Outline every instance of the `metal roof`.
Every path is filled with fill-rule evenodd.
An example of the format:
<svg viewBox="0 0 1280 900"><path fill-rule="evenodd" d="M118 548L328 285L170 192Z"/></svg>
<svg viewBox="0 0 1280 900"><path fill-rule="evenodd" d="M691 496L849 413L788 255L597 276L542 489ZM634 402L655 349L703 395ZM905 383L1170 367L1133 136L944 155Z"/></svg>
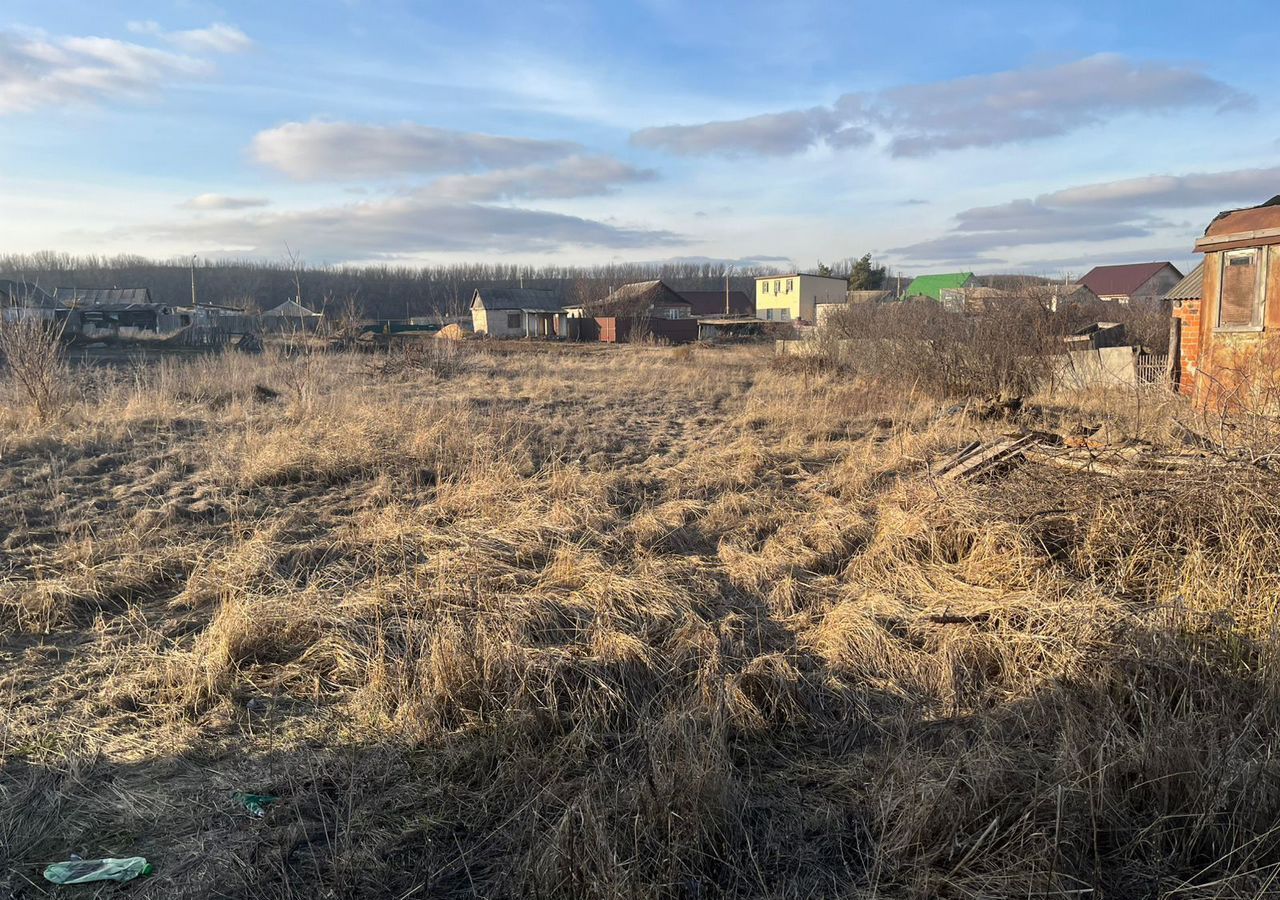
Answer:
<svg viewBox="0 0 1280 900"><path fill-rule="evenodd" d="M941 291L961 288L974 277L973 272L962 272L920 276L912 280L905 293L905 297L923 296L941 301Z"/></svg>
<svg viewBox="0 0 1280 900"><path fill-rule="evenodd" d="M293 299L289 299L274 307L263 312L261 316L291 318L309 318L322 316L322 313L310 310Z"/></svg>
<svg viewBox="0 0 1280 900"><path fill-rule="evenodd" d="M52 295L32 283L23 280L5 279L0 279L0 295L6 296L11 304L29 307L50 308L56 305Z"/></svg>
<svg viewBox="0 0 1280 900"><path fill-rule="evenodd" d="M1137 292L1143 285L1166 267L1171 268L1180 278L1183 274L1168 261L1134 264L1097 266L1079 281L1100 297L1120 295L1128 296Z"/></svg>
<svg viewBox="0 0 1280 900"><path fill-rule="evenodd" d="M1204 269L1204 263L1201 262L1164 296L1166 300L1181 300L1198 299L1202 298Z"/></svg>
<svg viewBox="0 0 1280 900"><path fill-rule="evenodd" d="M62 306L100 306L108 304L148 304L152 303L149 288L135 288L85 289L58 287L54 293L55 300Z"/></svg>
<svg viewBox="0 0 1280 900"><path fill-rule="evenodd" d="M493 287L475 289L471 305L474 309L478 300L482 309L491 310L517 310L556 311L563 308L563 301L555 291L543 289Z"/></svg>

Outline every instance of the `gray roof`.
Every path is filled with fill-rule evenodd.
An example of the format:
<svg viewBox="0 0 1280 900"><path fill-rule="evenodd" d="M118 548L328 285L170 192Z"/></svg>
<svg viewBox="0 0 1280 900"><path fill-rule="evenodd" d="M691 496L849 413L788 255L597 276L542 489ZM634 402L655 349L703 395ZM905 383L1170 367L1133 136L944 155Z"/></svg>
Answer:
<svg viewBox="0 0 1280 900"><path fill-rule="evenodd" d="M80 289L59 287L55 289L54 298L61 306L96 306L126 304L151 304L149 289L142 288Z"/></svg>
<svg viewBox="0 0 1280 900"><path fill-rule="evenodd" d="M593 315L612 316L640 315L658 308L674 308L684 307L692 309L691 302L675 292L660 279L626 284L612 291L606 298L588 304L587 308Z"/></svg>
<svg viewBox="0 0 1280 900"><path fill-rule="evenodd" d="M477 299L481 308L488 310L556 311L562 309L563 301L555 291L542 289L510 288L494 287L476 289L473 295L472 308L476 306Z"/></svg>
<svg viewBox="0 0 1280 900"><path fill-rule="evenodd" d="M1201 299L1203 290L1204 262L1202 262L1187 275L1165 295L1164 299L1176 300Z"/></svg>
<svg viewBox="0 0 1280 900"><path fill-rule="evenodd" d="M23 280L5 279L0 279L0 294L7 298L9 303L29 307L50 308L56 305L52 296L34 284Z"/></svg>
<svg viewBox="0 0 1280 900"><path fill-rule="evenodd" d="M323 314L310 310L293 299L289 299L276 306L263 312L261 316L270 317L295 318L309 318L318 317Z"/></svg>

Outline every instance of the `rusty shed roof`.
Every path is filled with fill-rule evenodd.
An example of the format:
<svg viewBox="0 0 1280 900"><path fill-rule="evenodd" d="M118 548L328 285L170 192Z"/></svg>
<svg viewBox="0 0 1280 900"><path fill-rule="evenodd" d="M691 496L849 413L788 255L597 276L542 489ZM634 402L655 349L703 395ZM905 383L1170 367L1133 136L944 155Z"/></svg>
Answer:
<svg viewBox="0 0 1280 900"><path fill-rule="evenodd" d="M1179 300L1198 299L1202 298L1204 267L1204 263L1202 262L1187 275L1165 295L1165 300Z"/></svg>
<svg viewBox="0 0 1280 900"><path fill-rule="evenodd" d="M1202 251L1229 249L1236 247L1257 246L1280 243L1280 195L1258 206L1220 213L1209 225L1204 236L1196 244L1196 249Z"/></svg>
<svg viewBox="0 0 1280 900"><path fill-rule="evenodd" d="M1148 281L1166 267L1170 268L1181 277L1182 273L1168 261L1119 265L1097 266L1079 281L1099 296L1118 295L1130 295L1136 292Z"/></svg>

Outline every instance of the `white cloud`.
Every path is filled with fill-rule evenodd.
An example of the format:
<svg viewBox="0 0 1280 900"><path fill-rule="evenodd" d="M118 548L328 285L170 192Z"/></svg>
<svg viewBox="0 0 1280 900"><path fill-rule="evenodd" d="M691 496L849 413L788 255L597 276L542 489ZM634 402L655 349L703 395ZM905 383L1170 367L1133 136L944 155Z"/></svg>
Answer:
<svg viewBox="0 0 1280 900"><path fill-rule="evenodd" d="M428 174L520 166L567 157L582 148L573 142L508 137L459 131L408 123L387 126L340 122L312 121L288 123L256 134L250 150L257 161L294 178L305 180L330 180L377 179L406 174Z"/></svg>
<svg viewBox="0 0 1280 900"><path fill-rule="evenodd" d="M719 121L690 126L667 126L643 129L634 134L632 140L637 145L658 148L684 156L717 155L732 157L743 156L777 157L799 153L820 142L849 146L868 143L874 136L864 128L848 128L832 110L820 107L810 109L760 115L737 120Z"/></svg>
<svg viewBox="0 0 1280 900"><path fill-rule="evenodd" d="M867 145L877 132L886 138L892 156L923 156L946 150L997 146L1064 135L1118 115L1156 113L1188 108L1241 109L1253 102L1247 95L1192 68L1157 62L1135 62L1116 54L1100 54L1048 68L1032 68L841 96L832 106L760 115L738 120L644 128L632 134L633 143L682 155L790 155L821 144L836 147Z"/></svg>
<svg viewBox="0 0 1280 900"><path fill-rule="evenodd" d="M1280 167L1175 175L1159 175L1082 185L995 205L965 209L956 215L954 228L938 237L918 242L890 251L912 261L937 262L962 259L967 255L980 256L999 249L1050 244L1087 243L1168 235L1175 228L1155 214L1160 210L1209 208L1218 209L1261 202L1280 192Z"/></svg>
<svg viewBox="0 0 1280 900"><path fill-rule="evenodd" d="M1194 173L1180 176L1160 175L1120 180L1071 188L1043 195L1036 200L1038 204L1065 207L1117 208L1139 205L1149 207L1188 207L1207 204L1261 202L1280 193L1280 166L1209 173Z"/></svg>
<svg viewBox="0 0 1280 900"><path fill-rule="evenodd" d="M670 232L607 223L555 212L443 200L420 192L347 205L286 212L269 212L214 218L202 218L151 229L154 238L212 249L235 247L262 256L277 256L285 243L305 249L308 257L335 262L365 258L397 258L420 253L443 252L493 253L546 252L585 247L621 248L670 246L681 240Z"/></svg>
<svg viewBox="0 0 1280 900"><path fill-rule="evenodd" d="M427 190L436 197L458 200L497 200L521 198L568 198L605 195L612 192L620 185L645 182L656 178L656 172L637 168L610 157L576 155L545 166L538 165L496 170L484 173L446 176L431 183Z"/></svg>
<svg viewBox="0 0 1280 900"><path fill-rule="evenodd" d="M132 33L156 37L189 51L196 52L231 53L244 52L253 46L252 40L239 28L221 23L217 23L204 28L175 31L167 31L159 23L152 20L129 22L127 27Z"/></svg>
<svg viewBox="0 0 1280 900"><path fill-rule="evenodd" d="M236 197L223 195L215 193L205 193L194 197L181 205L186 208L200 210L236 210L250 208L269 206L269 199L258 197Z"/></svg>
<svg viewBox="0 0 1280 900"><path fill-rule="evenodd" d="M223 26L213 26L227 29L216 38L198 39L186 46L192 53L177 52L111 38L92 36L49 36L42 33L0 31L0 115L77 102L97 102L117 98L138 98L154 92L158 86L180 77L197 77L209 74L214 67L197 52L215 50L232 42L231 32L247 40L240 31Z"/></svg>

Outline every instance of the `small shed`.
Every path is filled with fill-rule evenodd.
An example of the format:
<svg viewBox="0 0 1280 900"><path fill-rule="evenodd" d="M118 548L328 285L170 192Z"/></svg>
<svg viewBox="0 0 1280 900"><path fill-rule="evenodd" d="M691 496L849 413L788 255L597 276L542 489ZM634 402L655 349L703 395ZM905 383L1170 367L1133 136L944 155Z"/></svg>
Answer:
<svg viewBox="0 0 1280 900"><path fill-rule="evenodd" d="M476 333L497 337L552 337L564 333L565 311L560 297L554 290L495 287L475 289L470 306L473 328Z"/></svg>
<svg viewBox="0 0 1280 900"><path fill-rule="evenodd" d="M1204 254L1197 301L1189 295L1197 293L1194 281L1176 286L1174 315L1179 323L1178 345L1183 370L1189 375L1181 389L1209 401L1264 407L1273 413L1280 390L1280 373L1273 348L1275 336L1280 335L1280 195L1258 206L1221 213L1210 224L1194 248Z"/></svg>
<svg viewBox="0 0 1280 900"><path fill-rule="evenodd" d="M1096 322L1075 331L1064 339L1069 351L1088 350L1097 350L1128 345L1126 330L1123 323L1107 322Z"/></svg>

